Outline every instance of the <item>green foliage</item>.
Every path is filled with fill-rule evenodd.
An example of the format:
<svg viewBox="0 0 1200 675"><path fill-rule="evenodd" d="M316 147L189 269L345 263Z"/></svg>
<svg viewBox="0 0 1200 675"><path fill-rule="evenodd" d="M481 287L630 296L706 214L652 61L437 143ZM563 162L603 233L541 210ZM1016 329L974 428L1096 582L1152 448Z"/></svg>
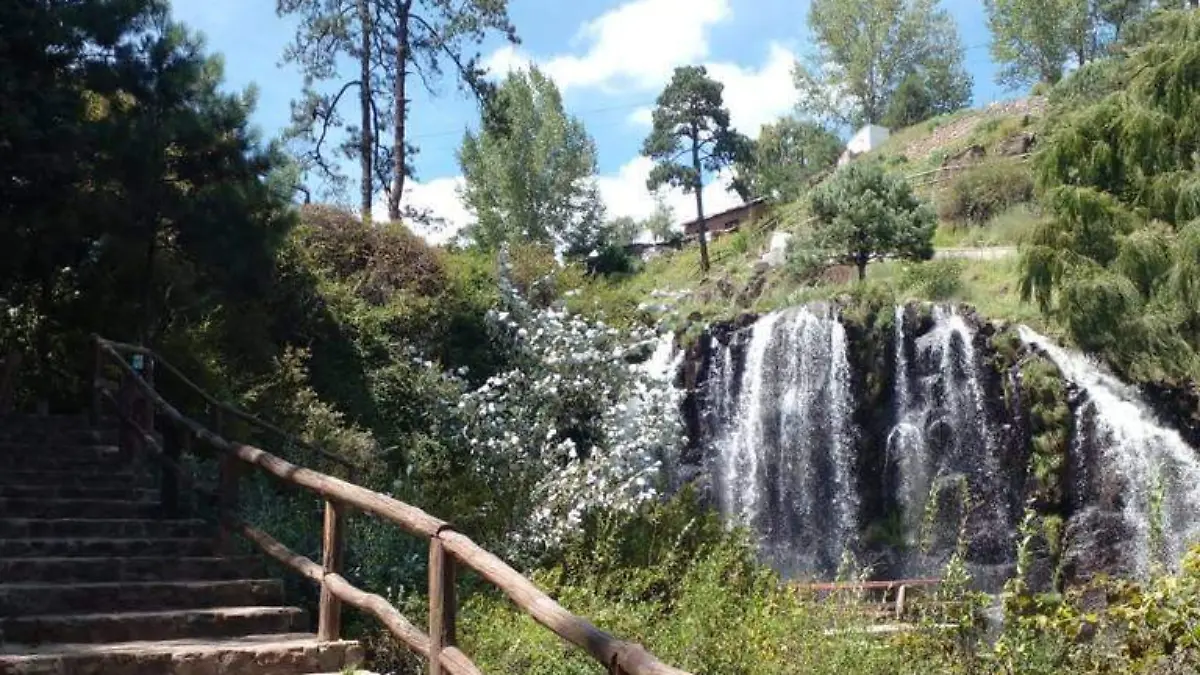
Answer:
<svg viewBox="0 0 1200 675"><path fill-rule="evenodd" d="M1071 411L1063 379L1057 368L1042 356L1022 360L1020 367L1020 400L1027 411L1032 439L1031 475L1027 492L1040 513L1060 513L1065 504L1065 483L1071 420Z"/></svg>
<svg viewBox="0 0 1200 675"><path fill-rule="evenodd" d="M205 56L199 38L170 20L164 3L148 1L113 3L90 0L70 3L25 3L5 10L0 30L0 76L6 92L0 105L0 162L7 186L0 210L0 294L7 311L0 335L23 353L30 386L18 392L26 400L56 398L51 404L73 409L85 378L88 333L97 332L117 339L164 341L206 323L220 310L257 315L260 299L270 287L273 250L292 222L284 195L269 178L281 162L276 150L260 146L248 123L255 92L223 93L221 59ZM261 337L253 320L221 336L230 342Z"/></svg>
<svg viewBox="0 0 1200 675"><path fill-rule="evenodd" d="M1017 163L993 163L970 169L954 178L949 187L948 194L939 204L939 215L943 220L964 221L978 225L982 225L1001 213L1018 204L1030 202L1034 196L1034 180L1027 167Z"/></svg>
<svg viewBox="0 0 1200 675"><path fill-rule="evenodd" d="M814 0L808 12L808 24L818 44L807 65L796 64L795 79L801 94L801 111L839 127L878 123L891 116L905 117L911 114L927 117L960 109L969 103L972 81L964 66L964 50L952 16L931 0Z"/></svg>
<svg viewBox="0 0 1200 675"><path fill-rule="evenodd" d="M411 96L407 89L408 80L415 74L432 94L448 66L459 86L475 95L487 109L495 91L480 63L479 46L493 34L503 35L509 42L517 43L516 32L508 17L508 0L470 0L454 3L437 0L277 0L277 13L296 17L296 37L283 56L299 65L304 77L304 89L292 108L293 127L288 134L302 145L300 169L330 183L336 193L344 187L345 179L335 161L338 154L360 160L361 217L369 221L371 197L379 191L386 193L389 220L398 221L406 214L401 207L405 180L413 172L411 157L416 151L407 134ZM352 89L358 92L359 125L347 124L338 110L343 96ZM354 75L342 81L339 67L348 57L358 66ZM333 94L314 84L331 82ZM393 142L385 145L381 139L390 130ZM503 117L503 111L495 111L489 122ZM337 139L343 141L333 148L325 147Z"/></svg>
<svg viewBox="0 0 1200 675"><path fill-rule="evenodd" d="M1103 56L1114 40L1121 38L1123 29L1141 20L1151 8L1147 0L986 0L990 28L994 38L990 46L993 59L1002 66L997 78L1000 83L1015 87L1035 82L1042 82L1053 85L1059 82L1068 63L1083 66Z"/></svg>
<svg viewBox="0 0 1200 675"><path fill-rule="evenodd" d="M503 123L485 124L480 134L466 133L458 158L466 181L462 199L478 218L466 235L482 248L493 250L504 244L518 241L563 245L570 256L583 256L611 242L603 220L603 208L594 177L597 172L597 151L581 120L566 115L559 90L549 78L536 68L508 74L491 105L503 115Z"/></svg>
<svg viewBox="0 0 1200 675"><path fill-rule="evenodd" d="M883 125L889 128L898 129L905 128L924 121L935 116L932 95L924 77L918 74L910 74L900 84L887 108L887 112L882 121Z"/></svg>
<svg viewBox="0 0 1200 675"><path fill-rule="evenodd" d="M1200 66L1200 16L1193 12L1157 12L1139 30L1139 45L1111 61L1112 66L1081 73L1083 95L1064 97L1060 116L1037 160L1038 178L1046 192L1042 203L1049 218L1033 232L1022 252L1022 293L1064 322L1083 347L1101 353L1120 370L1136 378L1176 378L1195 374L1200 361L1193 284L1176 282L1193 277L1195 245L1191 222L1200 217L1200 185L1192 158L1197 131L1194 111L1200 103L1200 86L1192 75Z"/></svg>
<svg viewBox="0 0 1200 675"><path fill-rule="evenodd" d="M738 167L739 180L743 198L756 197L770 197L778 202L792 201L802 196L809 189L811 181L833 167L842 151L843 144L837 136L819 125L790 118L783 118L774 123L763 126L753 148L753 157L745 164Z"/></svg>
<svg viewBox="0 0 1200 675"><path fill-rule="evenodd" d="M594 513L564 552L563 564L534 575L567 608L590 618L602 628L640 642L661 659L687 671L709 675L885 673L908 672L918 653L927 668L947 663L939 653L942 641L934 634L890 643L862 632L869 620L852 601L809 599L782 584L775 575L755 562L755 554L742 531L727 531L715 514L697 508L692 495L685 493L667 503L621 519ZM471 598L461 615L464 648L486 672L516 672L561 675L604 672L602 668L511 608L505 600L488 594Z"/></svg>
<svg viewBox="0 0 1200 675"><path fill-rule="evenodd" d="M984 654L984 664L993 671L1037 675L1067 672L1100 675L1123 673L1193 673L1200 665L1200 636L1194 628L1200 624L1200 550L1195 549L1186 556L1179 576L1157 575L1145 583L1101 580L1059 595L1035 596L1010 587L1004 595L1009 619L994 647Z"/></svg>
<svg viewBox="0 0 1200 675"><path fill-rule="evenodd" d="M965 266L962 260L952 258L914 263L910 264L905 268L901 278L901 284L903 288L919 297L934 300L947 300L955 296L961 291L963 284L962 277Z"/></svg>
<svg viewBox="0 0 1200 675"><path fill-rule="evenodd" d="M672 79L658 98L653 114L653 126L650 134L644 141L642 153L656 161L646 185L652 192L664 185L677 187L690 194L702 195L704 172L716 172L746 159L752 150L750 141L730 127L730 115L723 102L723 85L710 77L704 66L684 66L675 69ZM702 226L700 234L701 269L706 272L710 266L705 231ZM702 218L702 200L697 196L697 220ZM690 156L690 161L680 161L683 156Z"/></svg>
<svg viewBox="0 0 1200 675"><path fill-rule="evenodd" d="M841 169L827 182L813 192L811 199L815 236L820 248L857 266L860 279L865 277L866 266L871 259L895 256L921 260L933 257L932 242L937 219L931 209L913 194L910 186L901 178L886 173L879 164L871 162L855 162Z"/></svg>

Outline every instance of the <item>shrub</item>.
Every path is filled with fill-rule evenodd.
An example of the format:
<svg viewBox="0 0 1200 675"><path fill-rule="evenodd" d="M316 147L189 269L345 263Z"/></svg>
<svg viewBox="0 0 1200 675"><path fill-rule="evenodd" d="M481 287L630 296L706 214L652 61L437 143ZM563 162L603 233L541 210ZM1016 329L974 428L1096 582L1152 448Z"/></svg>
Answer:
<svg viewBox="0 0 1200 675"><path fill-rule="evenodd" d="M1030 202L1034 195L1034 179L1026 166L1013 163L985 165L971 170L955 178L949 187L949 195L939 204L939 214L943 220L960 221L980 225L1017 204Z"/></svg>
<svg viewBox="0 0 1200 675"><path fill-rule="evenodd" d="M358 294L373 305L385 304L394 293L405 291L426 295L436 295L445 289L444 264L438 251L399 222L374 225L365 224L349 212L328 205L305 205L301 210L301 225L295 231L296 242L312 255L316 263L337 278L353 281Z"/></svg>
<svg viewBox="0 0 1200 675"><path fill-rule="evenodd" d="M946 300L956 295L962 288L962 276L965 266L961 259L939 259L910 265L905 268L902 278L902 286L909 291L929 300Z"/></svg>

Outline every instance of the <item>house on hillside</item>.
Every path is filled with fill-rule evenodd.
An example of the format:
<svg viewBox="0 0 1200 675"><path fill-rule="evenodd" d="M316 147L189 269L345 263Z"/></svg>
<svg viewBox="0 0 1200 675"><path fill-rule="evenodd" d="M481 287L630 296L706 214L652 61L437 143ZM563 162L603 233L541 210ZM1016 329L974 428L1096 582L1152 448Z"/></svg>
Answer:
<svg viewBox="0 0 1200 675"><path fill-rule="evenodd" d="M890 129L878 125L868 124L858 131L848 142L845 150L838 161L838 166L843 166L859 156L875 149L882 145L890 136Z"/></svg>
<svg viewBox="0 0 1200 675"><path fill-rule="evenodd" d="M736 231L741 225L758 217L765 212L768 201L764 198L758 198L724 211L706 216L703 221L695 220L684 223L683 227L685 239L693 239L698 237L702 221L706 226L706 231L715 238L721 234Z"/></svg>

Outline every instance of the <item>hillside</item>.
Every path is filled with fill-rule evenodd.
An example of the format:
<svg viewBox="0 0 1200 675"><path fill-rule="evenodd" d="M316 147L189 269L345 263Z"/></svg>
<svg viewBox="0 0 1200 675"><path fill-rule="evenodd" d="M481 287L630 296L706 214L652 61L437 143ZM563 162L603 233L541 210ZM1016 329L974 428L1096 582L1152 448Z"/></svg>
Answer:
<svg viewBox="0 0 1200 675"><path fill-rule="evenodd" d="M920 196L931 203L939 213L935 259L924 263L885 261L870 264L867 279L874 292L892 293L898 300L921 299L969 303L991 318L1028 322L1055 333L1033 305L1021 302L1018 295L1015 248L1038 217L1028 156L1042 130L1046 100L1037 96L944 115L894 133L883 146L863 159L881 159L889 172L906 177ZM719 236L711 243L713 267L707 277L701 274L695 247L666 253L645 262L637 272L622 278L597 280L584 286L570 301L573 308L587 313L600 312L619 321L662 321L679 330L703 321L730 317L744 311L766 311L800 302L837 297L858 286L847 266L831 266L815 274L800 270L791 262L774 268L761 261L777 233L787 233L800 240L809 227L808 203L803 199L773 206L767 215L731 234Z"/></svg>

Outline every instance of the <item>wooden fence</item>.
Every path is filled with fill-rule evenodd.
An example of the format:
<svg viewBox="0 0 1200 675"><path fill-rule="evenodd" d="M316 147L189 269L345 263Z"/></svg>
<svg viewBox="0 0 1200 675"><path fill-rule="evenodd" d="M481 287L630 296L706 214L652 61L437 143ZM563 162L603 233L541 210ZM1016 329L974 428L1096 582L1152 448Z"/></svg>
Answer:
<svg viewBox="0 0 1200 675"><path fill-rule="evenodd" d="M330 475L296 465L259 448L227 440L222 435L223 420L230 415L299 443L284 431L215 399L150 349L95 337L92 415L98 417L103 402L112 405L121 421L123 451L146 453L162 465L162 497L164 510L176 510L181 483L219 506L223 548L228 551L230 534L239 534L269 556L321 586L317 633L321 640L336 640L341 634L341 603L348 604L375 617L411 650L428 659L430 675L482 675L480 671L456 645L456 573L459 565L473 571L505 593L520 609L567 642L587 652L614 675L689 675L658 660L639 645L616 639L584 619L571 614L514 569L445 522L413 506ZM421 631L382 596L357 589L341 575L347 509L357 509L383 519L429 541L428 632ZM318 564L236 517L239 475L248 468L314 493L325 499L322 561ZM184 414L159 394L154 385L155 369L166 370L211 405L213 430ZM220 453L218 489L214 492L197 485L179 462L196 441L204 442ZM115 364L123 383L118 387L104 377L105 369ZM323 449L307 447L353 471L354 465ZM156 414L169 424L159 443L153 430ZM126 362L129 355L141 358L140 369Z"/></svg>

